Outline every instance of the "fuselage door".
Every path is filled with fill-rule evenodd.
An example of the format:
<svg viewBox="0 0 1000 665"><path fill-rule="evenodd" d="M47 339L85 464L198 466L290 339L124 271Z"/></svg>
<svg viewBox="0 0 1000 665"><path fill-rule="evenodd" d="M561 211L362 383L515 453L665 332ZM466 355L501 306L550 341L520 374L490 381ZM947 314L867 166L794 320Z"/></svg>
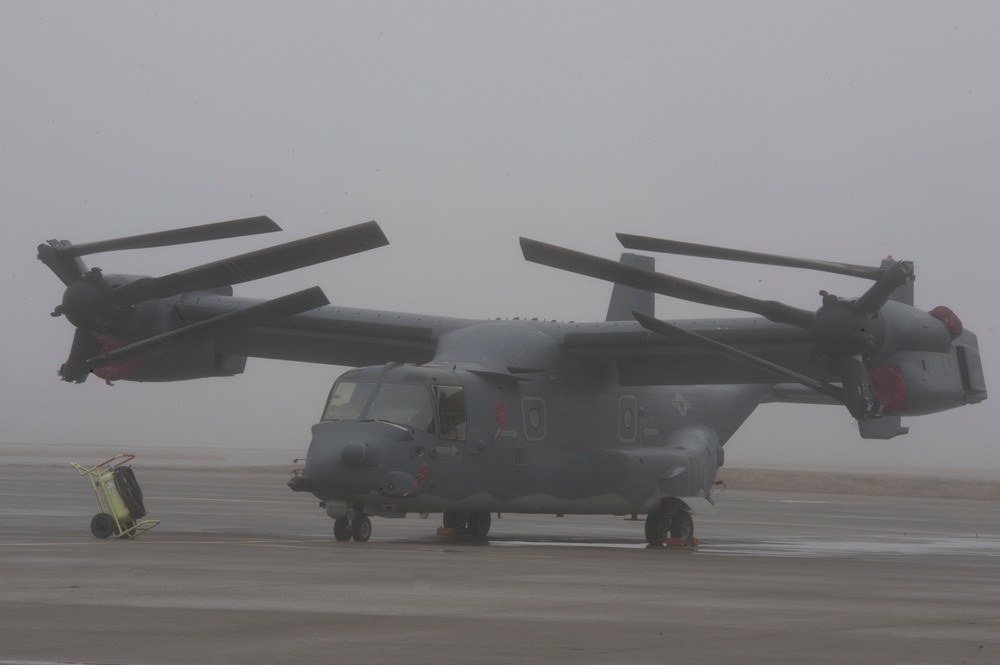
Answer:
<svg viewBox="0 0 1000 665"><path fill-rule="evenodd" d="M465 442L467 433L467 416L464 390L461 385L434 385L432 390L436 407L440 438L454 441Z"/></svg>
<svg viewBox="0 0 1000 665"><path fill-rule="evenodd" d="M524 417L525 439L529 441L543 441L546 433L546 413L545 402L543 399L535 397L526 397L522 399L522 409Z"/></svg>
<svg viewBox="0 0 1000 665"><path fill-rule="evenodd" d="M622 395L619 399L619 412L618 416L619 432L619 438L622 443L634 443L637 437L637 433L639 426L637 403L635 396L631 395Z"/></svg>

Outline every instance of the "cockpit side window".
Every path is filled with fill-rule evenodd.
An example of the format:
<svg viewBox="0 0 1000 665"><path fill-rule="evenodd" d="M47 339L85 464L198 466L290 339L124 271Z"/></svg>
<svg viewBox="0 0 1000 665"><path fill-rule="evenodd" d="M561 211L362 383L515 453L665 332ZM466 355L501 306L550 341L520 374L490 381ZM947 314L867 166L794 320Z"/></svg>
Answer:
<svg viewBox="0 0 1000 665"><path fill-rule="evenodd" d="M326 421L333 420L359 420L364 408L375 389L376 383L349 380L340 380L335 383L328 400L322 419Z"/></svg>
<svg viewBox="0 0 1000 665"><path fill-rule="evenodd" d="M433 391L440 427L439 436L443 439L466 441L466 406L463 387L459 386L443 385L434 385Z"/></svg>
<svg viewBox="0 0 1000 665"><path fill-rule="evenodd" d="M382 383L365 415L365 420L377 420L398 424L418 430L432 432L434 428L434 412L426 385L408 384Z"/></svg>

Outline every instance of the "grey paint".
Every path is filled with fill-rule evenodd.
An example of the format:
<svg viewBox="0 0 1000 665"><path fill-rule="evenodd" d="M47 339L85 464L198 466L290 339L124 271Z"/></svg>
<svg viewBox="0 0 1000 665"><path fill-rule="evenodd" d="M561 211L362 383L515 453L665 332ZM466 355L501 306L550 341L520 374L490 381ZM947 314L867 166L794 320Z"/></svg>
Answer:
<svg viewBox="0 0 1000 665"><path fill-rule="evenodd" d="M762 401L801 401L801 393L787 388L768 367L768 362L817 382L837 381L842 359L834 355L840 335L857 336L836 315L852 301L827 299L807 329L754 317L673 321L674 326L718 342L720 354L647 330L634 321L563 323L532 320L476 320L325 306L245 329L222 327L217 338L182 346L191 327L261 305L262 301L234 297L215 278L214 262L210 290L158 296L135 304L108 306L117 289L136 282L158 294L172 289L153 279L91 273L70 281L63 302L68 319L106 345L111 339L126 359L114 363L115 376L136 381L169 381L239 372L246 356L369 366L345 374L345 381L364 384L349 415L339 410L314 426L304 470L288 483L293 490L313 493L337 523L336 534L367 540L370 515L397 517L410 512L445 512L445 524L485 535L490 512L646 514L646 538L652 544L661 543L668 533L690 537L690 512L707 511L726 443ZM871 328L862 381L895 380L905 387L905 396L873 382L871 387L891 410L858 420L862 437L887 438L904 432L898 416L927 414L985 400L986 393L975 335L948 328L947 316L930 314L891 300L863 317L845 319ZM635 285L645 282L650 261L625 254L631 286L616 284L608 310L610 320L625 309L652 310L651 295ZM290 246L309 246L305 240L276 247L280 261L272 267L268 249L252 253L255 270L281 272ZM129 358L129 343L155 336L168 352ZM78 343L62 371L65 381L82 381L78 371L82 345ZM573 252L573 271L589 275L592 257ZM748 353L764 363L751 366L735 360L725 349ZM617 266L601 261L600 275L613 280ZM668 292L698 292L698 284L671 285ZM762 308L787 321L783 304ZM814 315L798 309L793 320L808 322ZM341 394L331 391L331 405L348 395L346 382ZM343 248L334 243L323 250L339 257ZM818 314L832 311L833 328ZM62 280L62 263L49 264ZM377 225L363 228L382 237ZM321 260L323 252L315 251L308 260Z"/></svg>

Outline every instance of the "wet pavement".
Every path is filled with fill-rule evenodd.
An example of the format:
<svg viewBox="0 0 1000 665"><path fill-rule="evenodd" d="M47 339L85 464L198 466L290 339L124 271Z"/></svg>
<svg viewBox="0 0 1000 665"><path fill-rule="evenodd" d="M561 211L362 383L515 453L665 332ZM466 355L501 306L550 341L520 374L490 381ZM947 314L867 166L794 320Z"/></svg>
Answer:
<svg viewBox="0 0 1000 665"><path fill-rule="evenodd" d="M331 522L312 498L287 490L288 473L135 466L149 516L162 522L136 540L95 540L88 527L98 505L88 480L52 456L40 463L0 465L0 663L271 663L275 662L456 663L1000 663L1000 502L731 491L717 494L719 515L696 519L697 549L647 549L641 523L615 517L502 516L485 543L435 535L441 518L374 519L370 543L334 542Z"/></svg>

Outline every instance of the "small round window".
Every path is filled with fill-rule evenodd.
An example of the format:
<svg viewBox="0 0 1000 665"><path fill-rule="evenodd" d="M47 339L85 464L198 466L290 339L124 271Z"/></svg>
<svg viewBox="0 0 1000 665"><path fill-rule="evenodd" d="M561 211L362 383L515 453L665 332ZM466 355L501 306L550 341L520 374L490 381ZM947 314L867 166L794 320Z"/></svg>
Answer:
<svg viewBox="0 0 1000 665"><path fill-rule="evenodd" d="M631 430L633 423L633 412L631 408L624 408L622 415L622 419L623 427L627 430Z"/></svg>
<svg viewBox="0 0 1000 665"><path fill-rule="evenodd" d="M541 415L538 409L533 407L529 411L529 423L531 430L536 430L540 428L541 422Z"/></svg>
<svg viewBox="0 0 1000 665"><path fill-rule="evenodd" d="M540 441L544 440L546 432L546 414L545 403L541 398L523 398L522 403L523 422L526 439L530 441Z"/></svg>

